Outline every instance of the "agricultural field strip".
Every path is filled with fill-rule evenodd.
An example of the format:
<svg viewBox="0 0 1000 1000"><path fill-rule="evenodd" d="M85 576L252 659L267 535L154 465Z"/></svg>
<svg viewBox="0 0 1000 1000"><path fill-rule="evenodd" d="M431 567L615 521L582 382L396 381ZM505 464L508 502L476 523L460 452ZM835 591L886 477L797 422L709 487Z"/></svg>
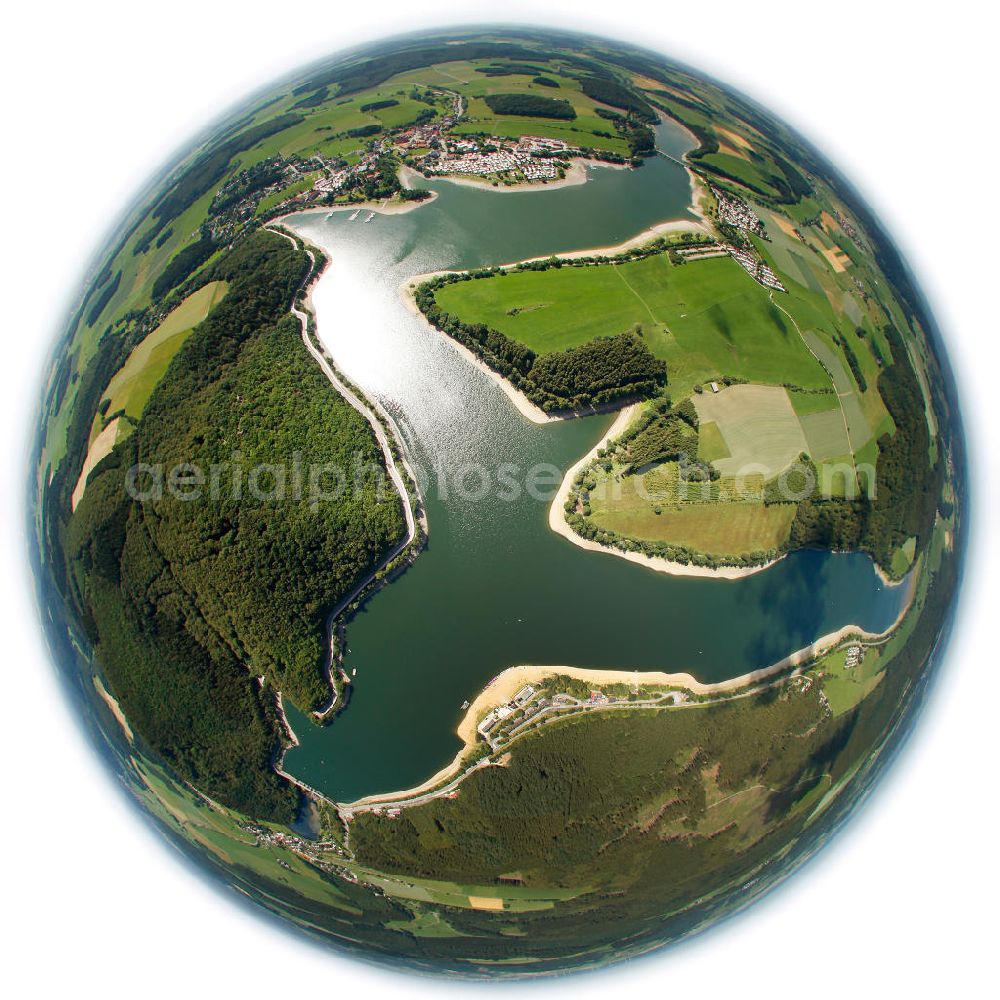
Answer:
<svg viewBox="0 0 1000 1000"><path fill-rule="evenodd" d="M750 470L770 480L794 462L806 447L806 437L800 419L795 413L784 387L752 384L737 384L726 388L717 393L704 393L696 397L695 406L701 420L716 424L730 453L729 457L715 460L713 464L723 475L745 478Z"/></svg>
<svg viewBox="0 0 1000 1000"><path fill-rule="evenodd" d="M774 299L773 291L769 295L772 302L792 323L803 343L820 365L825 369L826 367L820 358L807 341L795 318ZM837 393L845 432L850 450L852 464L857 472L854 456L855 450L850 434L849 424L841 396L834 382L834 388ZM831 382L834 376L830 372Z"/></svg>
<svg viewBox="0 0 1000 1000"><path fill-rule="evenodd" d="M169 343L171 348L170 357L180 347L183 341L225 295L228 285L224 282L212 282L191 294L179 305L149 334L135 347L124 364L111 379L105 391L105 398L110 398L109 413L123 407L134 420L141 416L141 409L133 398L136 384L146 373L155 360L164 360L154 353Z"/></svg>

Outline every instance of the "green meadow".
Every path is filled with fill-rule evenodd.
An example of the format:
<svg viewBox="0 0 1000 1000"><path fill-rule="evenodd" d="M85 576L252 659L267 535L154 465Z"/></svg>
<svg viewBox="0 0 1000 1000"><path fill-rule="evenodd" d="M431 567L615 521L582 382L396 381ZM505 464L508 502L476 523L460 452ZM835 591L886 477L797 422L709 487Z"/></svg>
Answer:
<svg viewBox="0 0 1000 1000"><path fill-rule="evenodd" d="M592 516L595 524L625 536L654 542L663 541L705 554L725 558L778 548L787 540L796 507L791 504L766 505L762 502L692 503L677 499L677 472L675 463L667 463L644 475L626 477L618 485L618 492L607 491L601 497L596 490L591 494Z"/></svg>
<svg viewBox="0 0 1000 1000"><path fill-rule="evenodd" d="M124 365L114 376L108 386L103 398L109 401L105 411L109 415L122 411L134 421L138 420L151 393L164 374L171 360L194 329L226 294L229 286L223 280L206 284L191 294L166 317L161 324L135 347ZM123 421L119 426L119 439L123 436L129 424ZM91 434L91 441L100 429L99 417Z"/></svg>
<svg viewBox="0 0 1000 1000"><path fill-rule="evenodd" d="M467 322L483 322L542 354L582 345L595 337L618 334L639 324L650 351L667 362L670 393L677 400L689 394L695 384L726 376L773 384L788 382L815 389L829 387L829 378L785 316L772 303L767 292L730 258L720 257L679 265L671 264L667 254L657 254L640 260L617 264L511 272L501 277L449 284L436 293L441 308Z"/></svg>

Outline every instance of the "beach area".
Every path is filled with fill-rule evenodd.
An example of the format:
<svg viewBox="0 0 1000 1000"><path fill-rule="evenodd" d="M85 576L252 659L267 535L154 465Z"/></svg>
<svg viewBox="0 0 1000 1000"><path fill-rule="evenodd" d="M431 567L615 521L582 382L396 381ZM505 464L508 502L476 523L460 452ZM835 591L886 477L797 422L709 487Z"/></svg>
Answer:
<svg viewBox="0 0 1000 1000"><path fill-rule="evenodd" d="M118 702L110 693L105 686L100 677L95 674L92 679L95 690L123 731L129 743L134 743L134 734Z"/></svg>
<svg viewBox="0 0 1000 1000"><path fill-rule="evenodd" d="M455 730L463 745L452 761L419 785L403 790L373 794L349 803L337 804L351 813L358 811L359 807L400 804L447 794L453 791L470 772L486 766L503 766L502 762L484 758L472 763L466 763L472 751L479 745L476 727L483 717L494 708L509 703L517 692L526 685L538 686L550 678L564 676L582 681L597 688L618 684L640 687L659 686L687 691L694 695L704 697L749 694L763 684L782 676L794 676L805 666L822 657L849 639L872 643L883 641L895 631L909 608L909 599L894 623L882 633L872 633L854 625L847 625L822 637L768 666L719 682L703 683L687 672L582 668L564 665L517 665L504 670L490 681L469 705Z"/></svg>

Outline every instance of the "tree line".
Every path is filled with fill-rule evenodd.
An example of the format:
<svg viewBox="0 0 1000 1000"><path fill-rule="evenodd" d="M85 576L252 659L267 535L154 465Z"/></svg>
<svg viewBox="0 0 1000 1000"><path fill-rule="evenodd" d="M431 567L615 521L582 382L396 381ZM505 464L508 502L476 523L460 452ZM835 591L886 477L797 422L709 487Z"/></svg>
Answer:
<svg viewBox="0 0 1000 1000"><path fill-rule="evenodd" d="M415 303L430 323L471 350L493 369L506 378L532 402L549 413L608 406L629 399L644 398L655 395L666 382L666 364L651 353L641 337L630 331L611 337L599 337L581 346L541 355L497 330L481 323L467 323L441 309L435 298L436 289L454 281L474 280L473 274L440 275L419 286L415 294ZM477 276L492 276L493 272L478 272Z"/></svg>

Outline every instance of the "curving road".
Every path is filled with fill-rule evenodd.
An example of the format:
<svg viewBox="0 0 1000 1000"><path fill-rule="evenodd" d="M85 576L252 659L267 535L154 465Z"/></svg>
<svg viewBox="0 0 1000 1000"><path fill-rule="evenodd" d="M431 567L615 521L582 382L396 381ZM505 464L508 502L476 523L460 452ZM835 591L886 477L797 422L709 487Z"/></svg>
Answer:
<svg viewBox="0 0 1000 1000"><path fill-rule="evenodd" d="M309 275L297 291L290 311L299 321L303 343L337 392L368 421L382 451L387 472L403 505L407 528L406 536L392 548L380 564L330 610L328 620L332 624L345 608L357 598L377 574L387 566L411 544L417 536L417 517L391 443L383 425L374 412L375 403L369 404L341 379L320 348L316 346L309 334L309 313L297 306L296 301L299 294L306 291L311 281L319 280L319 274L314 273L316 259L312 250L303 242L302 246L310 259L311 265ZM327 677L331 690L330 702L312 713L318 718L323 718L337 705L338 695L332 679L332 648L330 659L326 666ZM267 226L268 231L287 239L298 249L299 242L284 230ZM426 517L420 513L420 524L426 534ZM407 464L406 470L415 486L416 478Z"/></svg>

